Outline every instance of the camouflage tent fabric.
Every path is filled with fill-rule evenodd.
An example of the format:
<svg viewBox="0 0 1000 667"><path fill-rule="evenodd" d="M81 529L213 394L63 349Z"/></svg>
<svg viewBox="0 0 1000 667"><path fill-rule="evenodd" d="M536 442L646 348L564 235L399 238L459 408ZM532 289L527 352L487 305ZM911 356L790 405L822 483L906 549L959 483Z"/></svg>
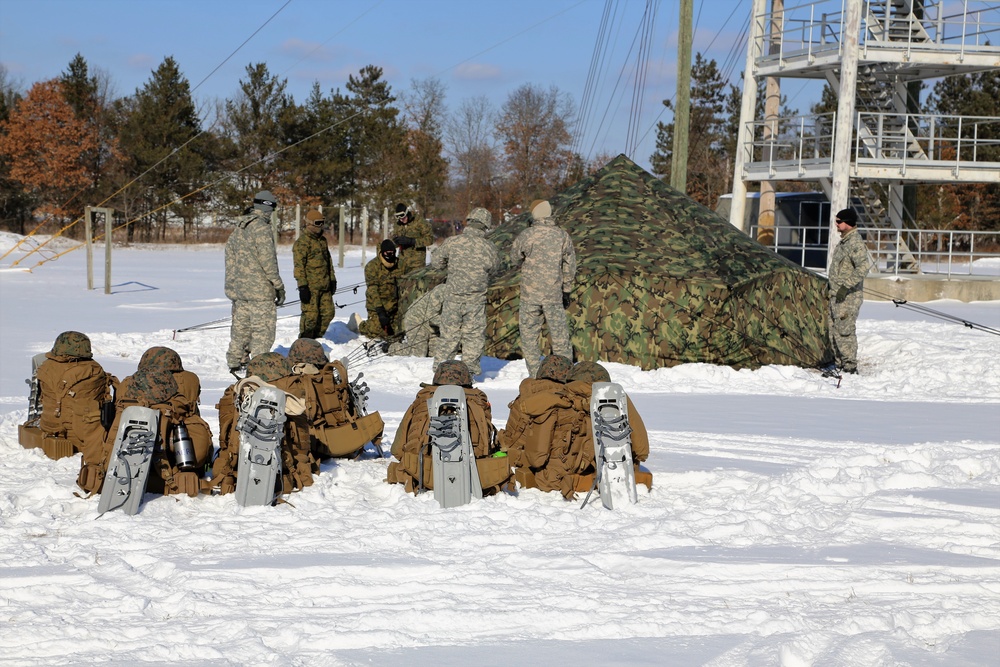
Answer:
<svg viewBox="0 0 1000 667"><path fill-rule="evenodd" d="M569 232L577 255L578 271L567 312L576 361L611 361L651 369L698 361L746 369L774 363L816 368L831 359L827 334L826 281L758 244L708 208L698 204L620 155L599 171L549 199L558 224ZM487 341L484 353L502 359L520 358L518 326L519 272L509 261L509 250L515 236L531 221L528 211L498 226L487 238L497 245L507 268L487 291ZM400 279L401 310L445 277L427 266Z"/></svg>

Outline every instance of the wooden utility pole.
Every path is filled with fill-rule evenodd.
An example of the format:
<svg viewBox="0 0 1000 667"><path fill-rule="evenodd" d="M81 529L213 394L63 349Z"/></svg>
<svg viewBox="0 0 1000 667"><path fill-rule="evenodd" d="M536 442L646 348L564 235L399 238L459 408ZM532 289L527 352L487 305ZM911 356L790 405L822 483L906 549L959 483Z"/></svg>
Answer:
<svg viewBox="0 0 1000 667"><path fill-rule="evenodd" d="M774 144L777 139L780 108L780 79L773 77L766 77L764 139L769 163L775 159L775 148ZM773 245L775 240L775 196L774 185L769 181L761 181L760 188L757 240L765 246ZM773 55L779 52L782 38L783 14L783 0L771 0L771 16L769 24L769 52Z"/></svg>
<svg viewBox="0 0 1000 667"><path fill-rule="evenodd" d="M693 0L680 0L680 19L678 33L677 87L674 122L674 128L671 171L671 186L677 190L686 193L686 189L690 116L691 58L693 10Z"/></svg>
<svg viewBox="0 0 1000 667"><path fill-rule="evenodd" d="M851 142L854 123L856 88L859 59L859 42L861 19L861 1L847 2L841 40L841 61L838 106L834 131L833 177L831 198L831 213L827 265L829 266L834 251L839 242L839 234L836 229L835 214L849 205L850 195Z"/></svg>

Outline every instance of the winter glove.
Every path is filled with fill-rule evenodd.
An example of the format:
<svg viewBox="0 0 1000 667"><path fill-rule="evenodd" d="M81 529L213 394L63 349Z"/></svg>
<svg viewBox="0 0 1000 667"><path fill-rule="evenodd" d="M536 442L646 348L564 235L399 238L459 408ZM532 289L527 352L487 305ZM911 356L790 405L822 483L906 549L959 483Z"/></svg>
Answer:
<svg viewBox="0 0 1000 667"><path fill-rule="evenodd" d="M841 286L836 293L835 298L836 303L842 303L846 298L848 291L847 286Z"/></svg>
<svg viewBox="0 0 1000 667"><path fill-rule="evenodd" d="M276 287L275 305L279 307L284 305L286 296L284 287Z"/></svg>
<svg viewBox="0 0 1000 667"><path fill-rule="evenodd" d="M299 296L301 303L306 304L310 303L311 296L311 292L309 287L307 285L303 286L299 286L298 289Z"/></svg>
<svg viewBox="0 0 1000 667"><path fill-rule="evenodd" d="M398 247L403 248L410 248L415 247L415 240L411 237L403 235L399 235L401 236L394 237L393 241Z"/></svg>
<svg viewBox="0 0 1000 667"><path fill-rule="evenodd" d="M376 310L376 314L378 318L380 325L382 329L388 331L391 327L390 319L384 307L378 307Z"/></svg>
<svg viewBox="0 0 1000 667"><path fill-rule="evenodd" d="M562 292L562 304L564 309L570 305L570 292Z"/></svg>
<svg viewBox="0 0 1000 667"><path fill-rule="evenodd" d="M329 283L329 290L332 294L336 293L337 289L337 283L336 279L331 279Z"/></svg>

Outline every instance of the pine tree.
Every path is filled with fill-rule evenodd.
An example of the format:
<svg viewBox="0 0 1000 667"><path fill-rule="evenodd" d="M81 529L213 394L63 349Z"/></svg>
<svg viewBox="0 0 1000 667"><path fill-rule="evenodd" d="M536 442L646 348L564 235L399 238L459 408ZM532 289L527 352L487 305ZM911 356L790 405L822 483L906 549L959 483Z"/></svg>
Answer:
<svg viewBox="0 0 1000 667"><path fill-rule="evenodd" d="M119 138L123 152L127 157L129 178L138 180L126 190L119 206L130 220L143 215L139 226L148 240L152 222L156 222L156 236L163 240L170 215L177 215L183 218L185 237L193 223L199 202L204 200L204 196L196 192L206 180L204 146L197 142L201 129L187 79L182 75L175 60L168 56L152 74L151 79L132 96L118 102Z"/></svg>
<svg viewBox="0 0 1000 667"><path fill-rule="evenodd" d="M405 98L405 107L408 149L405 181L409 185L407 195L428 218L440 209L447 179L448 165L443 156L443 130L445 119L444 99L446 90L438 79L428 79L423 81L412 81L412 89Z"/></svg>

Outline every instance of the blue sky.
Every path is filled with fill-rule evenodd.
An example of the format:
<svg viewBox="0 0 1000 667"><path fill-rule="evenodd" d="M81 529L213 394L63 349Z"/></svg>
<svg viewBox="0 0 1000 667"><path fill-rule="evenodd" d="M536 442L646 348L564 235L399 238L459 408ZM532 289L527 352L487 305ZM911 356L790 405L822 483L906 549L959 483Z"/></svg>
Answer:
<svg viewBox="0 0 1000 667"><path fill-rule="evenodd" d="M408 90L413 79L439 78L446 87L446 106L455 110L465 99L485 94L498 110L511 91L526 83L567 92L580 109L605 10L610 28L595 82L591 86L589 121L578 147L586 155L627 153L645 168L655 147L655 120L669 120L669 113L661 114L663 99L674 96L679 0L658 0L650 36L645 81L633 114L633 74L638 46L634 44L647 3L639 0L327 0L65 0L1 0L0 5L0 59L12 79L25 85L59 75L78 51L92 66L108 72L118 95L129 94L144 84L164 57L172 55L195 90L195 98L207 108L212 100L234 96L248 63L266 62L271 72L288 79L288 91L301 103L316 80L324 90L343 88L348 76L368 64L380 66L395 93ZM716 60L736 81L745 64L745 50L734 49L749 21L751 0L694 0L695 49ZM809 103L795 100L801 109Z"/></svg>

